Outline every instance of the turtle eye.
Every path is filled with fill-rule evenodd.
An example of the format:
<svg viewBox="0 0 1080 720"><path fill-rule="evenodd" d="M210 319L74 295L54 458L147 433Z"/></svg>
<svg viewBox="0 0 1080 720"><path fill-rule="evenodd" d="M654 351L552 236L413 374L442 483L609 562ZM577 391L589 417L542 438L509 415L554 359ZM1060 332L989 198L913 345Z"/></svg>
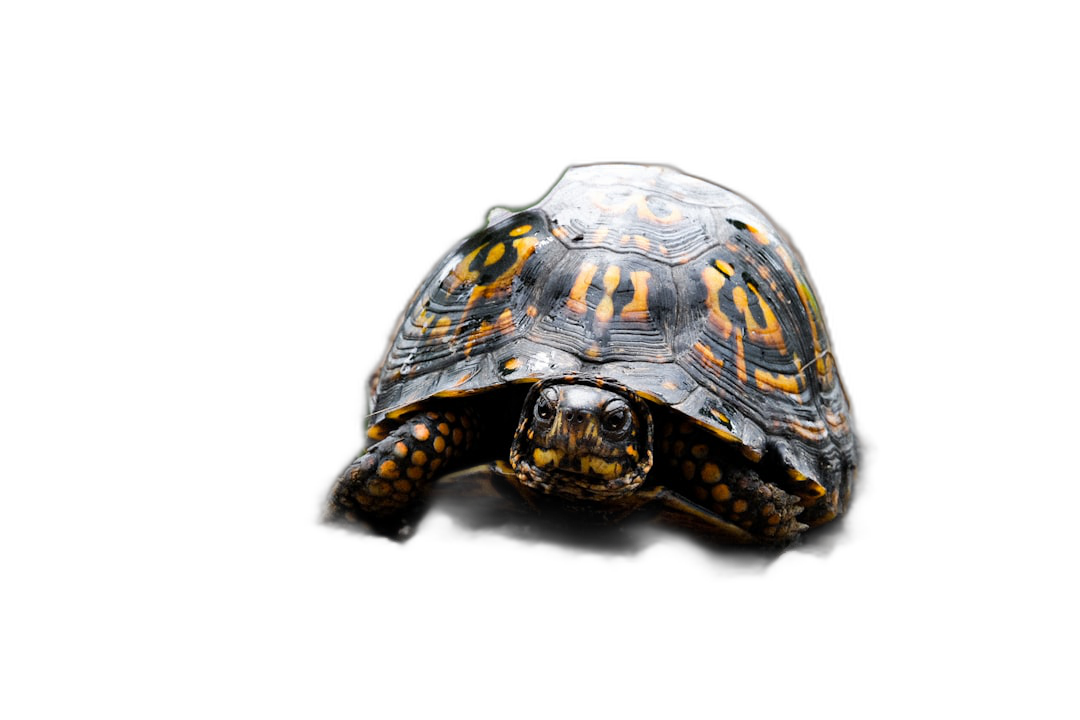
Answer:
<svg viewBox="0 0 1080 720"><path fill-rule="evenodd" d="M601 426L604 433L609 439L620 439L626 436L632 424L632 413L626 404L620 401L616 401L609 404L605 411L601 420Z"/></svg>
<svg viewBox="0 0 1080 720"><path fill-rule="evenodd" d="M552 420L555 414L555 404L557 400L557 394L552 390L546 389L538 395L534 408L534 418L541 424L549 424Z"/></svg>

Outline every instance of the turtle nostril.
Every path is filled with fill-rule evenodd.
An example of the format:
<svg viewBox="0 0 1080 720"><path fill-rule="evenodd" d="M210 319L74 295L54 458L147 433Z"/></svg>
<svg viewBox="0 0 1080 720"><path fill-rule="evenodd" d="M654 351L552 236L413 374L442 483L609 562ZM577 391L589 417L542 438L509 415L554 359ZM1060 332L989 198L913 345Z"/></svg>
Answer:
<svg viewBox="0 0 1080 720"><path fill-rule="evenodd" d="M587 419L587 412L584 410L578 409L576 410L572 410L569 414L569 421L571 425L582 425Z"/></svg>

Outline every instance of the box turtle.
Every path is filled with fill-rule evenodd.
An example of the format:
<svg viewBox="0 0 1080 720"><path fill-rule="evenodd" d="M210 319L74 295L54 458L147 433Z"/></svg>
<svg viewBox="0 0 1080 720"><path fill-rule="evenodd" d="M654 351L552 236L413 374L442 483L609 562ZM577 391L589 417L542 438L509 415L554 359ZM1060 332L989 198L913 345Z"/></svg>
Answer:
<svg viewBox="0 0 1080 720"><path fill-rule="evenodd" d="M340 475L329 497L329 516L359 520L392 535L416 519L432 484L456 469L486 465L503 486L512 486L535 510L591 521L618 521L649 505L666 518L736 541L783 544L844 512L857 466L856 438L820 303L796 251L753 204L726 189L667 167L611 164L572 167L538 204L522 211L492 210L486 227L462 242L437 265L410 301L372 385L367 447Z"/></svg>

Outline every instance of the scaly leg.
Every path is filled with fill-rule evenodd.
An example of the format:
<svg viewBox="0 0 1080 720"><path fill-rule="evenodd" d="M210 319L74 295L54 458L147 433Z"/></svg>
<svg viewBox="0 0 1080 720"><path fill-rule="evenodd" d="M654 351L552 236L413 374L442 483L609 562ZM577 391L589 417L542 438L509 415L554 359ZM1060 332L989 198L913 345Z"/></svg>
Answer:
<svg viewBox="0 0 1080 720"><path fill-rule="evenodd" d="M379 531L394 534L399 530L406 515L420 504L432 482L447 471L472 446L476 425L475 418L470 410L460 408L448 409L441 404L407 415L398 424L388 423L373 426L368 433L371 443L341 474L331 494L328 514L331 518L342 517L365 520Z"/></svg>
<svg viewBox="0 0 1080 720"><path fill-rule="evenodd" d="M661 446L668 468L667 488L684 496L724 522L743 530L758 541L782 544L792 541L808 527L796 518L804 510L799 497L762 478L757 465L746 459L709 432L689 422L676 421L662 432Z"/></svg>

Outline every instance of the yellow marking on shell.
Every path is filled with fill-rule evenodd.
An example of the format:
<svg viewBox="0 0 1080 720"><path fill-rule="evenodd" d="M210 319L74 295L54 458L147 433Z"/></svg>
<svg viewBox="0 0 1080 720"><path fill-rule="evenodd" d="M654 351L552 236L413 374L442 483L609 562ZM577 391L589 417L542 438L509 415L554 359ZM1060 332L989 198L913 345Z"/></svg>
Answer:
<svg viewBox="0 0 1080 720"><path fill-rule="evenodd" d="M470 356L476 344L480 343L490 335L494 326L485 320L481 322L481 325L468 336L465 343L464 354ZM459 384L465 380L462 380Z"/></svg>
<svg viewBox="0 0 1080 720"><path fill-rule="evenodd" d="M494 328L503 334L509 335L516 331L516 327L513 321L513 314L511 308L506 308L499 316L496 321Z"/></svg>
<svg viewBox="0 0 1080 720"><path fill-rule="evenodd" d="M407 414L411 413L417 409L416 404L408 404L397 408L386 411L386 417L392 420L398 419Z"/></svg>
<svg viewBox="0 0 1080 720"><path fill-rule="evenodd" d="M671 390L675 390L679 387L674 383L670 381L664 381L661 385L664 389Z"/></svg>
<svg viewBox="0 0 1080 720"><path fill-rule="evenodd" d="M815 355L818 374L823 376L831 373L822 352L821 341L817 332L818 318L814 311L814 302L809 288L801 278L800 274L795 269L793 260L782 244L777 244L776 251L780 257L791 278L795 283L798 295L808 318Z"/></svg>
<svg viewBox="0 0 1080 720"><path fill-rule="evenodd" d="M391 480L399 478L399 470L397 464L392 460L386 460L379 465L378 470L378 475L383 478Z"/></svg>
<svg viewBox="0 0 1080 720"><path fill-rule="evenodd" d="M551 229L551 234L557 238L561 240L567 240L569 237L569 233L566 229L562 227L557 226Z"/></svg>
<svg viewBox="0 0 1080 720"><path fill-rule="evenodd" d="M372 440L377 441L384 439L387 435L387 431L385 427L379 423L370 427L367 431L367 437Z"/></svg>
<svg viewBox="0 0 1080 720"><path fill-rule="evenodd" d="M432 442L432 446L434 450L438 453L442 453L446 447L446 443L445 439L441 436L436 436Z"/></svg>
<svg viewBox="0 0 1080 720"><path fill-rule="evenodd" d="M450 293L456 291L461 285L474 283L479 277L479 271L469 269L483 249L487 247L488 243L482 243L471 252L464 257L453 269L450 274L452 278L449 289Z"/></svg>
<svg viewBox="0 0 1080 720"><path fill-rule="evenodd" d="M503 363L503 367L505 370L512 371L518 369L520 366L520 358L511 358Z"/></svg>
<svg viewBox="0 0 1080 720"><path fill-rule="evenodd" d="M710 494L715 501L722 502L728 500L731 496L730 488L725 484L719 484L713 487Z"/></svg>
<svg viewBox="0 0 1080 720"><path fill-rule="evenodd" d="M734 276L735 270L730 264L720 259L715 259L714 264L719 271L729 278Z"/></svg>
<svg viewBox="0 0 1080 720"><path fill-rule="evenodd" d="M489 283L473 287L466 305L465 312L467 313L479 298L491 299L508 291L514 278L519 274L524 264L534 252L537 245L537 239L533 236L514 238L513 245L517 253L517 258L511 265ZM461 261L465 263L467 259L471 263L483 246L482 246ZM475 270L472 274L472 282L480 275Z"/></svg>
<svg viewBox="0 0 1080 720"><path fill-rule="evenodd" d="M443 336L447 333L451 323L451 319L446 316L442 316L436 321L433 329L431 329L430 334L432 338L438 338Z"/></svg>
<svg viewBox="0 0 1080 720"><path fill-rule="evenodd" d="M513 244L515 252L515 260L496 277L485 284L476 284L481 275L480 271L470 269L473 263L488 243L479 244L469 255L463 257L446 278L448 293L454 293L461 285L469 283L473 285L459 319L457 332L461 332L468 325L465 321L475 304L482 299L491 299L509 294L515 277L521 273L525 263L534 253L539 242L534 234L523 237L515 237ZM485 268L500 261L508 248L503 242L489 249L484 262ZM465 343L465 355L470 353L473 345L484 337L474 332ZM417 318L417 323L426 328L431 321L422 311ZM445 334L445 330L436 335L432 337L440 337Z"/></svg>
<svg viewBox="0 0 1080 720"><path fill-rule="evenodd" d="M504 243L498 243L490 248L484 259L484 266L490 266L498 262L504 256L506 247Z"/></svg>
<svg viewBox="0 0 1080 720"><path fill-rule="evenodd" d="M586 355L591 358L598 358L601 353L601 346L597 343L593 343L586 351Z"/></svg>
<svg viewBox="0 0 1080 720"><path fill-rule="evenodd" d="M734 328L734 323L720 308L719 294L726 281L725 276L719 271L711 266L706 266L702 271L701 276L706 288L706 294L705 303L709 310L709 320L720 333L724 339L729 339Z"/></svg>
<svg viewBox="0 0 1080 720"><path fill-rule="evenodd" d="M651 247L651 243L647 237L640 235L634 235L632 239L635 245L640 249L644 251L649 251Z"/></svg>
<svg viewBox="0 0 1080 720"><path fill-rule="evenodd" d="M793 394L798 394L800 390L799 376L780 374L773 374L761 369L755 369L755 378L756 384L759 389L766 390L774 389Z"/></svg>
<svg viewBox="0 0 1080 720"><path fill-rule="evenodd" d="M788 426L801 437L808 440L819 441L824 440L827 436L827 432L823 424L817 423L810 425L804 425L794 421L790 421Z"/></svg>
<svg viewBox="0 0 1080 720"><path fill-rule="evenodd" d="M541 468L552 466L557 466L561 461L564 454L562 450L556 449L535 448L533 452L533 462L536 467Z"/></svg>
<svg viewBox="0 0 1080 720"><path fill-rule="evenodd" d="M700 341L693 346L707 365L717 369L722 368L724 364L723 358L717 358L711 348Z"/></svg>
<svg viewBox="0 0 1080 720"><path fill-rule="evenodd" d="M512 237L519 237L528 233L533 229L531 225L527 224L516 227L508 234Z"/></svg>
<svg viewBox="0 0 1080 720"><path fill-rule="evenodd" d="M581 473L588 473L608 479L616 478L622 475L622 464L614 461L608 461L590 454L579 459Z"/></svg>
<svg viewBox="0 0 1080 720"><path fill-rule="evenodd" d="M674 224L682 220L683 216L681 211L678 207L674 207L668 215L664 217L657 216L648 206L646 196L642 194L634 197L637 208L637 214L639 218L661 225L669 225Z"/></svg>
<svg viewBox="0 0 1080 720"><path fill-rule="evenodd" d="M665 404L662 398L655 394L647 391L642 390L637 392L640 397L645 400L660 405Z"/></svg>
<svg viewBox="0 0 1080 720"><path fill-rule="evenodd" d="M437 427L438 432L444 435L449 435L451 430L450 425L445 422L441 422Z"/></svg>
<svg viewBox="0 0 1080 720"><path fill-rule="evenodd" d="M763 456L763 452L746 445L740 445L739 449L741 454L746 458L756 463L761 461ZM740 440L731 434L731 437L736 441ZM718 434L723 435L722 430Z"/></svg>
<svg viewBox="0 0 1080 720"><path fill-rule="evenodd" d="M422 307L428 300L424 300L422 305L413 322L415 327L419 329L420 334L425 333L435 316L427 311L426 307Z"/></svg>
<svg viewBox="0 0 1080 720"><path fill-rule="evenodd" d="M434 397L461 397L470 395L475 393L475 390L446 390L435 393ZM457 382L457 386L463 384L470 376L465 376Z"/></svg>
<svg viewBox="0 0 1080 720"><path fill-rule="evenodd" d="M412 426L411 434L412 434L414 438L422 442L427 440L430 436L430 432L427 426L421 423L417 423Z"/></svg>
<svg viewBox="0 0 1080 720"><path fill-rule="evenodd" d="M747 229L759 244L764 245L770 244L770 238L757 228L748 224L743 223Z"/></svg>
<svg viewBox="0 0 1080 720"><path fill-rule="evenodd" d="M636 447L632 445L628 445L625 449L625 453L630 457L634 459L637 459L639 455L638 451Z"/></svg>
<svg viewBox="0 0 1080 720"><path fill-rule="evenodd" d="M649 314L648 297L649 288L647 283L651 277L651 272L644 270L637 270L630 273L631 282L633 289L633 297L623 308L620 312L620 317L627 320L646 320Z"/></svg>
<svg viewBox="0 0 1080 720"><path fill-rule="evenodd" d="M618 286L621 274L621 268L617 265L609 265L605 272L603 277L604 295L597 307L595 314L598 321L607 323L611 319L614 313L614 309L612 296Z"/></svg>
<svg viewBox="0 0 1080 720"><path fill-rule="evenodd" d="M588 308L585 300L587 291L598 268L597 264L588 262L582 264L580 271L569 293L568 297L567 306L573 311L580 314L584 314Z"/></svg>
<svg viewBox="0 0 1080 720"><path fill-rule="evenodd" d="M739 380L744 383L748 381L748 377L744 349L743 338L741 329L736 330L736 361L737 375Z"/></svg>
<svg viewBox="0 0 1080 720"><path fill-rule="evenodd" d="M756 297L764 318L764 325L759 325L750 310L748 297L745 290L740 286L735 287L732 293L736 308L743 314L748 334L748 339L756 344L763 344L778 349L782 354L787 352L782 329L774 313L753 284L748 284L749 289Z"/></svg>
<svg viewBox="0 0 1080 720"><path fill-rule="evenodd" d="M607 226L600 226L594 231L593 236L593 241L597 243L603 243L606 239L611 229Z"/></svg>
<svg viewBox="0 0 1080 720"><path fill-rule="evenodd" d="M398 441L393 448L393 454L399 458L403 458L407 456L409 452L408 446L404 442Z"/></svg>
<svg viewBox="0 0 1080 720"><path fill-rule="evenodd" d="M419 466L410 466L406 471L406 475L410 478L415 481L419 480L423 478L424 472L423 468Z"/></svg>
<svg viewBox="0 0 1080 720"><path fill-rule="evenodd" d="M709 414L718 421L726 425L730 426L731 422L729 418L718 410L714 408L709 409Z"/></svg>
<svg viewBox="0 0 1080 720"><path fill-rule="evenodd" d="M836 413L826 407L825 414L825 419L829 426L836 430L846 430L848 427L847 415L843 413Z"/></svg>
<svg viewBox="0 0 1080 720"><path fill-rule="evenodd" d="M426 464L428 459L426 453L422 450L415 450L411 455L410 459L412 464L418 466L422 466Z"/></svg>

